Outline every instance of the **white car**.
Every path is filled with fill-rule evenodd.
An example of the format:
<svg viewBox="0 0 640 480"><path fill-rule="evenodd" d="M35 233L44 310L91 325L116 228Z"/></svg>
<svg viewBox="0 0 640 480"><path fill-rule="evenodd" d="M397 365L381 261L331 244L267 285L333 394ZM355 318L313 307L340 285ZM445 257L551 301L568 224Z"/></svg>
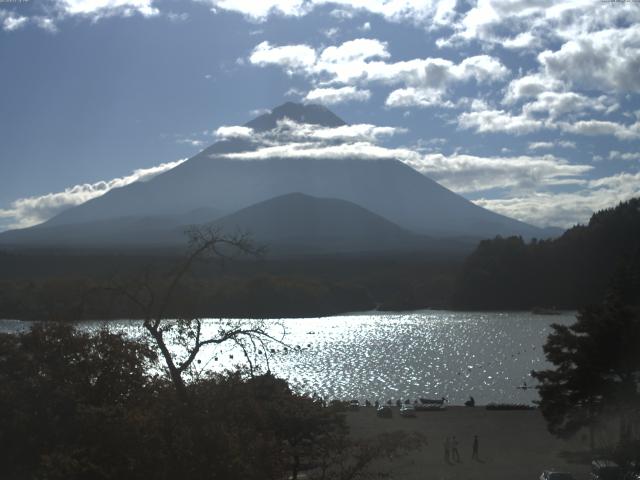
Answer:
<svg viewBox="0 0 640 480"><path fill-rule="evenodd" d="M415 417L416 415L416 411L414 405L410 404L403 404L400 408L400 415L404 417Z"/></svg>

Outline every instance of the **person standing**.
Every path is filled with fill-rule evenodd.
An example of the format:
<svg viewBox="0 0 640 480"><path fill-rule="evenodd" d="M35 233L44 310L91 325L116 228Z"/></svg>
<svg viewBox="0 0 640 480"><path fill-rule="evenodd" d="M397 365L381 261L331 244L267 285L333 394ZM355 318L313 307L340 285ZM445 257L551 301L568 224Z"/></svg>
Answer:
<svg viewBox="0 0 640 480"><path fill-rule="evenodd" d="M451 442L451 451L452 461L456 463L460 463L461 462L459 453L458 448L458 443L459 445L457 438L453 435Z"/></svg>
<svg viewBox="0 0 640 480"><path fill-rule="evenodd" d="M474 435L473 447L472 456L472 460L480 461L479 460L479 443L478 436Z"/></svg>

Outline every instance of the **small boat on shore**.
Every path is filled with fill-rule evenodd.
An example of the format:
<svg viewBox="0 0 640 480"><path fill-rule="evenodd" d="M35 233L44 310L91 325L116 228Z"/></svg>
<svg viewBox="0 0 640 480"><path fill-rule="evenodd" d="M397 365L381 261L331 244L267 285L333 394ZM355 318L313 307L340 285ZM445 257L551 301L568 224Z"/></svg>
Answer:
<svg viewBox="0 0 640 480"><path fill-rule="evenodd" d="M530 312L536 315L560 315L562 312L558 310L554 307L549 308L539 307L534 307Z"/></svg>
<svg viewBox="0 0 640 480"><path fill-rule="evenodd" d="M446 409L446 398L442 397L441 399L432 399L420 397L420 403L415 405L416 411L440 411Z"/></svg>

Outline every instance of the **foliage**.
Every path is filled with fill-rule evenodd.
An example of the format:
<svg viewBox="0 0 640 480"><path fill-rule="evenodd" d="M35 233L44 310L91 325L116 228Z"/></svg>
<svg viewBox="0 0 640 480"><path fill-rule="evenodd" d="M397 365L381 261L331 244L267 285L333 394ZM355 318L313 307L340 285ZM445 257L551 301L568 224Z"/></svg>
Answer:
<svg viewBox="0 0 640 480"><path fill-rule="evenodd" d="M468 258L458 278L454 296L454 307L459 308L496 309L528 309L539 307L572 309L602 300L613 276L623 271L627 276L628 302L640 305L640 197L620 204L614 208L600 211L593 215L588 225L574 227L556 240L533 240L528 244L518 237L484 240Z"/></svg>
<svg viewBox="0 0 640 480"><path fill-rule="evenodd" d="M592 434L597 422L613 414L620 415L623 425L627 423L626 431L630 431L628 422L637 421L637 416L640 411L640 325L640 310L623 305L618 295L611 293L602 304L584 308L578 312L576 323L570 326L553 325L553 331L544 347L547 359L554 365L553 369L533 373L539 381L540 406L551 432L560 436L571 436L584 427L590 427Z"/></svg>
<svg viewBox="0 0 640 480"><path fill-rule="evenodd" d="M212 258L202 258L182 280L167 308L166 315L172 318L186 316L244 318L274 318L335 315L344 312L370 310L378 306L382 309L397 310L449 306L455 279L463 258L436 258L418 253L410 255L374 256L322 256L301 258L267 259L241 258L225 264L224 268ZM163 256L139 252L123 252L116 254L93 252L57 252L25 251L0 254L0 317L27 320L68 320L143 318L144 314L136 304L122 297L117 298L107 289L115 284L134 288L142 271L157 288L166 288L167 277L184 258L175 252L168 252Z"/></svg>
<svg viewBox="0 0 640 480"><path fill-rule="evenodd" d="M144 413L155 392L155 381L146 371L156 360L154 352L144 345L104 331L92 336L81 333L66 325L50 324L45 326L36 325L27 333L19 335L0 334L0 453L4 478L114 478L121 475L125 478L136 478L127 475L125 470L132 467L129 450L135 448L144 423Z"/></svg>
<svg viewBox="0 0 640 480"><path fill-rule="evenodd" d="M336 408L326 407L319 401L292 393L286 382L269 375L251 376L239 371L212 375L187 384L189 404L179 398L172 384L150 373L156 371L157 358L153 350L144 344L106 331L91 334L83 333L68 325L49 323L35 325L31 330L21 334L0 334L0 460L3 466L2 477L9 480L91 480L98 479L139 480L152 478L158 480L279 479L313 467L312 476L325 479L367 479L372 465L379 455L395 453L401 445L400 441L383 438L355 442L349 438L344 416Z"/></svg>

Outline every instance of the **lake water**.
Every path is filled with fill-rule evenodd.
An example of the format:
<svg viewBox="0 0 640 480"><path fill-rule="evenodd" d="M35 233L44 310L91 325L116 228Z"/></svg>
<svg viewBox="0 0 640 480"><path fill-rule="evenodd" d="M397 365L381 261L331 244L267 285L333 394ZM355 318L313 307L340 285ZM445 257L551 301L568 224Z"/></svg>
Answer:
<svg viewBox="0 0 640 480"><path fill-rule="evenodd" d="M445 396L452 404L461 404L472 394L477 403L502 402L529 403L537 398L537 390L516 388L526 383L530 387L536 383L530 376L530 371L547 367L542 348L553 323L570 324L575 321L575 313L550 316L535 315L527 312L459 312L430 310L404 313L371 312L320 318L284 319L273 323L273 329L286 329L285 341L294 348L284 350L281 346L268 363L272 372L289 380L298 391L310 394L315 393L329 399L365 399L385 401L389 399ZM201 366L221 370L243 362L241 352L231 349L210 348L200 355ZM110 328L138 336L143 332L139 321L116 321L108 323ZM0 321L0 331L15 331L26 326L23 322ZM90 330L100 328L104 322L83 322L81 326ZM218 320L206 320L206 330L215 330Z"/></svg>

